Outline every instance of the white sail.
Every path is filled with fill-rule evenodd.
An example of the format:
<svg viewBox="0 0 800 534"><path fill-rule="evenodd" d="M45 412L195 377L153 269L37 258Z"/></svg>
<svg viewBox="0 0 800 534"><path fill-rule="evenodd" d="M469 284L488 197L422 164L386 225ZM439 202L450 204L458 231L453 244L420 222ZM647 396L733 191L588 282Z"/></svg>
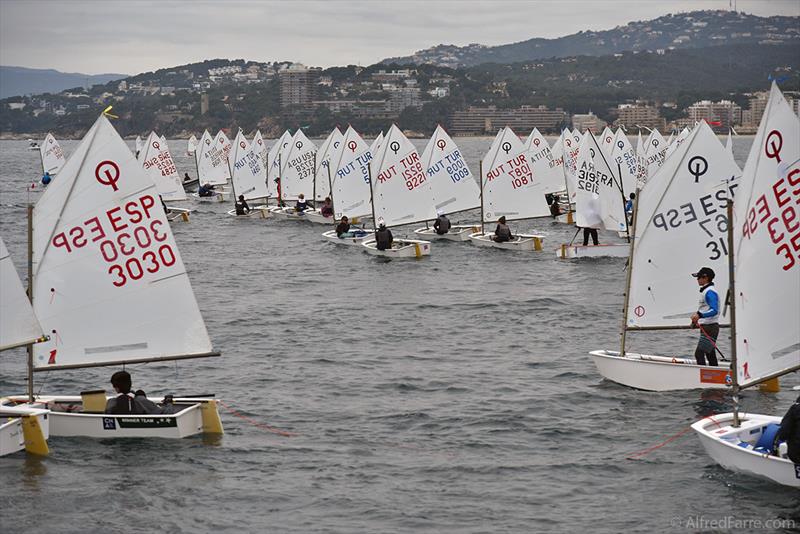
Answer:
<svg viewBox="0 0 800 534"><path fill-rule="evenodd" d="M377 218L382 218L388 227L435 219L437 215L434 206L433 192L419 154L414 146L396 125L392 124L385 137L382 141L371 168L374 210Z"/></svg>
<svg viewBox="0 0 800 534"><path fill-rule="evenodd" d="M167 145L157 134L151 131L138 159L145 173L153 182L164 201L175 201L186 200L187 196L180 177Z"/></svg>
<svg viewBox="0 0 800 534"><path fill-rule="evenodd" d="M297 200L302 193L306 199L310 199L312 194L317 146L307 138L301 129L297 129L288 147L282 155L281 162L281 183L283 200Z"/></svg>
<svg viewBox="0 0 800 534"><path fill-rule="evenodd" d="M510 220L549 216L550 212L545 197L542 184L534 179L530 156L524 145L512 130L506 126L498 135L493 144L493 149L485 155L482 161L483 203L483 221L494 221L503 216Z"/></svg>
<svg viewBox="0 0 800 534"><path fill-rule="evenodd" d="M0 351L19 346L29 344L43 336L43 330L36 317L2 238L0 238Z"/></svg>
<svg viewBox="0 0 800 534"><path fill-rule="evenodd" d="M100 365L206 355L212 351L210 341L167 219L159 201L156 188L107 119L102 115L89 131L56 180L45 191L36 205L33 222L34 310L50 340L35 346L34 365L37 369Z"/></svg>
<svg viewBox="0 0 800 534"><path fill-rule="evenodd" d="M52 175L57 174L66 162L66 158L60 145L51 133L48 133L39 148L42 162L43 172L48 172Z"/></svg>
<svg viewBox="0 0 800 534"><path fill-rule="evenodd" d="M361 217L371 214L370 197L370 182L368 165L372 160L372 155L367 144L350 125L345 133L344 138L337 153L333 155L331 162L333 175L333 201L336 218L347 217Z"/></svg>
<svg viewBox="0 0 800 534"><path fill-rule="evenodd" d="M245 200L253 200L267 197L266 174L257 145L250 145L240 129L233 144L231 162L231 181L235 197L244 196Z"/></svg>
<svg viewBox="0 0 800 534"><path fill-rule="evenodd" d="M199 184L223 185L227 183L230 176L228 160L225 150L225 139L218 137L213 140L206 130L196 153L197 157L198 176Z"/></svg>
<svg viewBox="0 0 800 534"><path fill-rule="evenodd" d="M642 138L641 131L640 129L637 136L637 140L636 151L638 156L643 157L645 156L646 151L646 147Z"/></svg>
<svg viewBox="0 0 800 534"><path fill-rule="evenodd" d="M725 146L730 155L733 157L733 150L732 133L730 128L727 137L727 141Z"/></svg>
<svg viewBox="0 0 800 534"><path fill-rule="evenodd" d="M627 314L629 327L687 326L689 318L696 309L699 296L697 283L689 275L703 266L711 267L716 275L714 282L719 295L724 298L728 285L727 226L726 203L729 189L736 194L741 172L736 164L707 125L703 124L695 130L687 140L659 171L659 179L648 183L640 192L638 200L637 224L632 261L631 282Z"/></svg>
<svg viewBox="0 0 800 534"><path fill-rule="evenodd" d="M627 227L622 197L621 186L615 172L612 172L606 159L603 155L595 137L588 130L584 135L578 153L577 167L576 212L576 223L577 227L602 228L613 231L626 231Z"/></svg>
<svg viewBox="0 0 800 534"><path fill-rule="evenodd" d="M556 139L551 149L551 153L553 158L554 167L559 171L561 183L560 191L566 191L567 193L568 199L573 200L574 187L569 187L568 184L567 172L565 168L564 132L562 132L557 140Z"/></svg>
<svg viewBox="0 0 800 534"><path fill-rule="evenodd" d="M278 193L277 186L280 176L282 157L285 157L287 149L292 138L289 130L285 131L268 152L267 159L267 169L268 177L267 186L270 198L278 198Z"/></svg>
<svg viewBox="0 0 800 534"><path fill-rule="evenodd" d="M316 196L315 200L323 200L330 195L330 186L333 180L333 172L330 168L330 162L333 156L338 150L343 139L343 135L337 126L327 137L319 149L317 153L315 173L315 184Z"/></svg>
<svg viewBox="0 0 800 534"><path fill-rule="evenodd" d="M196 166L198 166L202 154L206 147L210 146L213 140L210 135L207 129L206 129L199 140L195 151L194 156Z"/></svg>
<svg viewBox="0 0 800 534"><path fill-rule="evenodd" d="M599 138L598 143L601 148L607 155L610 154L614 146L616 135L607 125L601 134ZM622 129L617 129L617 135L621 130Z"/></svg>
<svg viewBox="0 0 800 534"><path fill-rule="evenodd" d="M558 192L564 190L565 184L562 167L563 163L563 155L560 162L555 161L550 147L546 140L535 127L525 142L525 146L529 153L532 163L534 179L540 182L545 194Z"/></svg>
<svg viewBox="0 0 800 534"><path fill-rule="evenodd" d="M664 158L665 160L671 156L683 143L687 139L691 132L686 126L674 139L669 142L665 154Z"/></svg>
<svg viewBox="0 0 800 534"><path fill-rule="evenodd" d="M480 205L479 188L459 148L442 127L438 125L422 154L422 165L425 170L432 192L435 203L435 209L444 213L449 214L475 208Z"/></svg>
<svg viewBox="0 0 800 534"><path fill-rule="evenodd" d="M746 386L800 367L800 245L800 122L774 82L768 103L750 151L734 204L735 290L737 357L737 378L740 386Z"/></svg>
<svg viewBox="0 0 800 534"><path fill-rule="evenodd" d="M135 140L135 155L138 160L138 158L144 145L143 141L141 137L138 134Z"/></svg>
<svg viewBox="0 0 800 534"><path fill-rule="evenodd" d="M197 147L198 141L195 135L191 135L188 141L187 146L187 154L190 155L194 155Z"/></svg>
<svg viewBox="0 0 800 534"><path fill-rule="evenodd" d="M562 135L563 167L569 193L570 201L574 203L577 189L577 180L576 171L578 156L580 148L580 141L576 142L573 134L567 129Z"/></svg>
<svg viewBox="0 0 800 534"><path fill-rule="evenodd" d="M370 151L373 155L377 155L380 149L382 143L384 139L384 135L383 132L379 132L378 136L374 139L370 146Z"/></svg>
<svg viewBox="0 0 800 534"><path fill-rule="evenodd" d="M625 198L627 199L630 193L634 193L637 188L641 188L645 184L644 172L640 164L640 160L622 129L618 129L614 139L612 147L610 151L605 153L610 155L610 163L618 176L621 174L622 184Z"/></svg>
<svg viewBox="0 0 800 534"><path fill-rule="evenodd" d="M645 154L645 161L647 180L648 181L654 176L665 160L668 144L658 130L655 129L651 131L647 144Z"/></svg>
<svg viewBox="0 0 800 534"><path fill-rule="evenodd" d="M255 150L261 159L262 161L262 166L265 170L267 167L267 161L268 149L266 144L259 129L255 134L253 140L252 145L255 145Z"/></svg>

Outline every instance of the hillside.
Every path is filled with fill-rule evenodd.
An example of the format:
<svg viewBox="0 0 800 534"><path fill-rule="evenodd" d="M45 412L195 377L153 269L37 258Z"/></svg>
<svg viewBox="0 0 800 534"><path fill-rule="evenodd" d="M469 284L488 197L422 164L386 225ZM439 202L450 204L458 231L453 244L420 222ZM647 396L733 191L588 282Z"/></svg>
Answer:
<svg viewBox="0 0 800 534"><path fill-rule="evenodd" d="M78 73L65 73L50 69L32 69L23 67L5 66L0 66L0 98L30 94L57 93L70 88L91 86L125 78L127 74L108 74L90 75Z"/></svg>
<svg viewBox="0 0 800 534"><path fill-rule="evenodd" d="M414 64L428 64L451 67L473 66L483 63L514 63L546 58L578 56L601 56L628 51L649 51L700 48L721 45L750 44L783 44L800 42L800 17L787 17L783 16L763 17L728 11L697 11L688 13L672 14L646 21L637 21L605 31L584 31L555 39L535 38L516 43L498 46L487 46L476 44L460 47L452 45L440 45L417 52L411 56L388 58L381 63Z"/></svg>

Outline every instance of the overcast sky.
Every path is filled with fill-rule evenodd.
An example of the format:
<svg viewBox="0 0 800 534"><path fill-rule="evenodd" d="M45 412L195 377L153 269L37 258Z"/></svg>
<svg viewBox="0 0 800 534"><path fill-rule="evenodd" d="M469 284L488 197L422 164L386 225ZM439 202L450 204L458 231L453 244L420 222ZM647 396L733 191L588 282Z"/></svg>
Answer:
<svg viewBox="0 0 800 534"><path fill-rule="evenodd" d="M440 43L462 45L476 42L489 45L507 44L535 37L553 38L586 30L604 30L636 20L646 20L670 13L703 9L728 9L729 0L515 0L382 0L364 1L336 0L318 1L212 0L0 0L0 64L94 74L111 72L132 74L214 58L240 58L259 61L291 60L313 66L357 64L368 65L390 56L406 55ZM800 0L737 0L738 10L758 15L800 15Z"/></svg>

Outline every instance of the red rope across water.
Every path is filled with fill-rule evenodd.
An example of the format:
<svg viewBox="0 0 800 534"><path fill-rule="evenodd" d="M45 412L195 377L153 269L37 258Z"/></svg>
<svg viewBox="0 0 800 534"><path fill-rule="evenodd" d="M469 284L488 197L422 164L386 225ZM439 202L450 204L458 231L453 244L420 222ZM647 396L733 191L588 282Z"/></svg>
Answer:
<svg viewBox="0 0 800 534"><path fill-rule="evenodd" d="M627 456L626 459L635 460L651 452L661 448L671 442L679 438L687 433L691 429L691 425L690 425L658 444L638 452L633 453ZM713 422L719 427L721 425L711 416L706 417Z"/></svg>
<svg viewBox="0 0 800 534"><path fill-rule="evenodd" d="M256 427L269 432L286 437L291 437L298 436L299 434L275 428L258 422L238 412L221 400L217 400L217 402L233 415L247 422Z"/></svg>

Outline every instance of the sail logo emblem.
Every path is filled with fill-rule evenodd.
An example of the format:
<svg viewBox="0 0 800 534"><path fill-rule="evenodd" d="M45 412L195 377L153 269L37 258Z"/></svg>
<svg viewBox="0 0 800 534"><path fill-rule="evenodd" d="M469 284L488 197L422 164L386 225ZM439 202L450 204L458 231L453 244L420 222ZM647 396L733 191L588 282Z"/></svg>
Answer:
<svg viewBox="0 0 800 534"><path fill-rule="evenodd" d="M773 130L768 134L765 144L765 155L771 159L776 159L778 163L781 163L780 153L782 149L783 141L782 135L778 130Z"/></svg>
<svg viewBox="0 0 800 534"><path fill-rule="evenodd" d="M118 191L117 183L120 176L120 170L118 165L114 161L106 160L98 164L95 171L95 176L98 182L103 185L111 186L114 191Z"/></svg>
<svg viewBox="0 0 800 534"><path fill-rule="evenodd" d="M568 139L563 142L568 146L566 147L571 147L571 140Z"/></svg>
<svg viewBox="0 0 800 534"><path fill-rule="evenodd" d="M541 141L537 138L538 139L534 139L533 142L534 146L538 147L541 143Z"/></svg>
<svg viewBox="0 0 800 534"><path fill-rule="evenodd" d="M436 146L442 150L443 152L444 148L445 150L446 144L445 140L441 139L437 141Z"/></svg>
<svg viewBox="0 0 800 534"><path fill-rule="evenodd" d="M393 152L396 155L398 152L400 148L400 143L397 141L392 141L394 142L390 143L389 147Z"/></svg>
<svg viewBox="0 0 800 534"><path fill-rule="evenodd" d="M659 142L657 139L653 139L651 142L654 148L658 148Z"/></svg>
<svg viewBox="0 0 800 534"><path fill-rule="evenodd" d="M339 141L335 141L333 147L334 145L334 149L337 149L340 143Z"/></svg>
<svg viewBox="0 0 800 534"><path fill-rule="evenodd" d="M612 140L611 137L607 136L605 139L605 142L609 144L613 141Z"/></svg>
<svg viewBox="0 0 800 534"><path fill-rule="evenodd" d="M206 139L205 142L206 145L210 145L211 144L211 140L210 139Z"/></svg>
<svg viewBox="0 0 800 534"><path fill-rule="evenodd" d="M643 306L639 305L634 308L634 314L638 317L642 317L645 313L645 309Z"/></svg>
<svg viewBox="0 0 800 534"><path fill-rule="evenodd" d="M689 161L687 166L689 173L695 177L695 183L699 183L699 178L707 173L708 167L708 162L704 157L700 156L693 156Z"/></svg>
<svg viewBox="0 0 800 534"><path fill-rule="evenodd" d="M621 149L625 148L624 147L624 142L622 141L618 141L617 146Z"/></svg>
<svg viewBox="0 0 800 534"><path fill-rule="evenodd" d="M591 159L594 159L595 157L595 152L593 148L590 148L589 150Z"/></svg>
<svg viewBox="0 0 800 534"><path fill-rule="evenodd" d="M299 150L301 149L303 145L302 141L298 141L295 143L295 147Z"/></svg>
<svg viewBox="0 0 800 534"><path fill-rule="evenodd" d="M240 147L243 149L247 148L246 147L246 145L244 141L241 141L240 143Z"/></svg>
<svg viewBox="0 0 800 534"><path fill-rule="evenodd" d="M502 144L502 148L507 155L510 151L512 147L511 143L509 142L505 142Z"/></svg>
<svg viewBox="0 0 800 534"><path fill-rule="evenodd" d="M50 138L49 140L48 138L48 141L51 145L54 141L53 140L53 138Z"/></svg>
<svg viewBox="0 0 800 534"><path fill-rule="evenodd" d="M258 139L257 142L260 145L264 144L263 143L261 139Z"/></svg>
<svg viewBox="0 0 800 534"><path fill-rule="evenodd" d="M155 150L160 150L160 144L156 141L155 140L152 144L153 148L157 149Z"/></svg>
<svg viewBox="0 0 800 534"><path fill-rule="evenodd" d="M354 141L350 141L347 146L354 153L357 147L357 143Z"/></svg>

